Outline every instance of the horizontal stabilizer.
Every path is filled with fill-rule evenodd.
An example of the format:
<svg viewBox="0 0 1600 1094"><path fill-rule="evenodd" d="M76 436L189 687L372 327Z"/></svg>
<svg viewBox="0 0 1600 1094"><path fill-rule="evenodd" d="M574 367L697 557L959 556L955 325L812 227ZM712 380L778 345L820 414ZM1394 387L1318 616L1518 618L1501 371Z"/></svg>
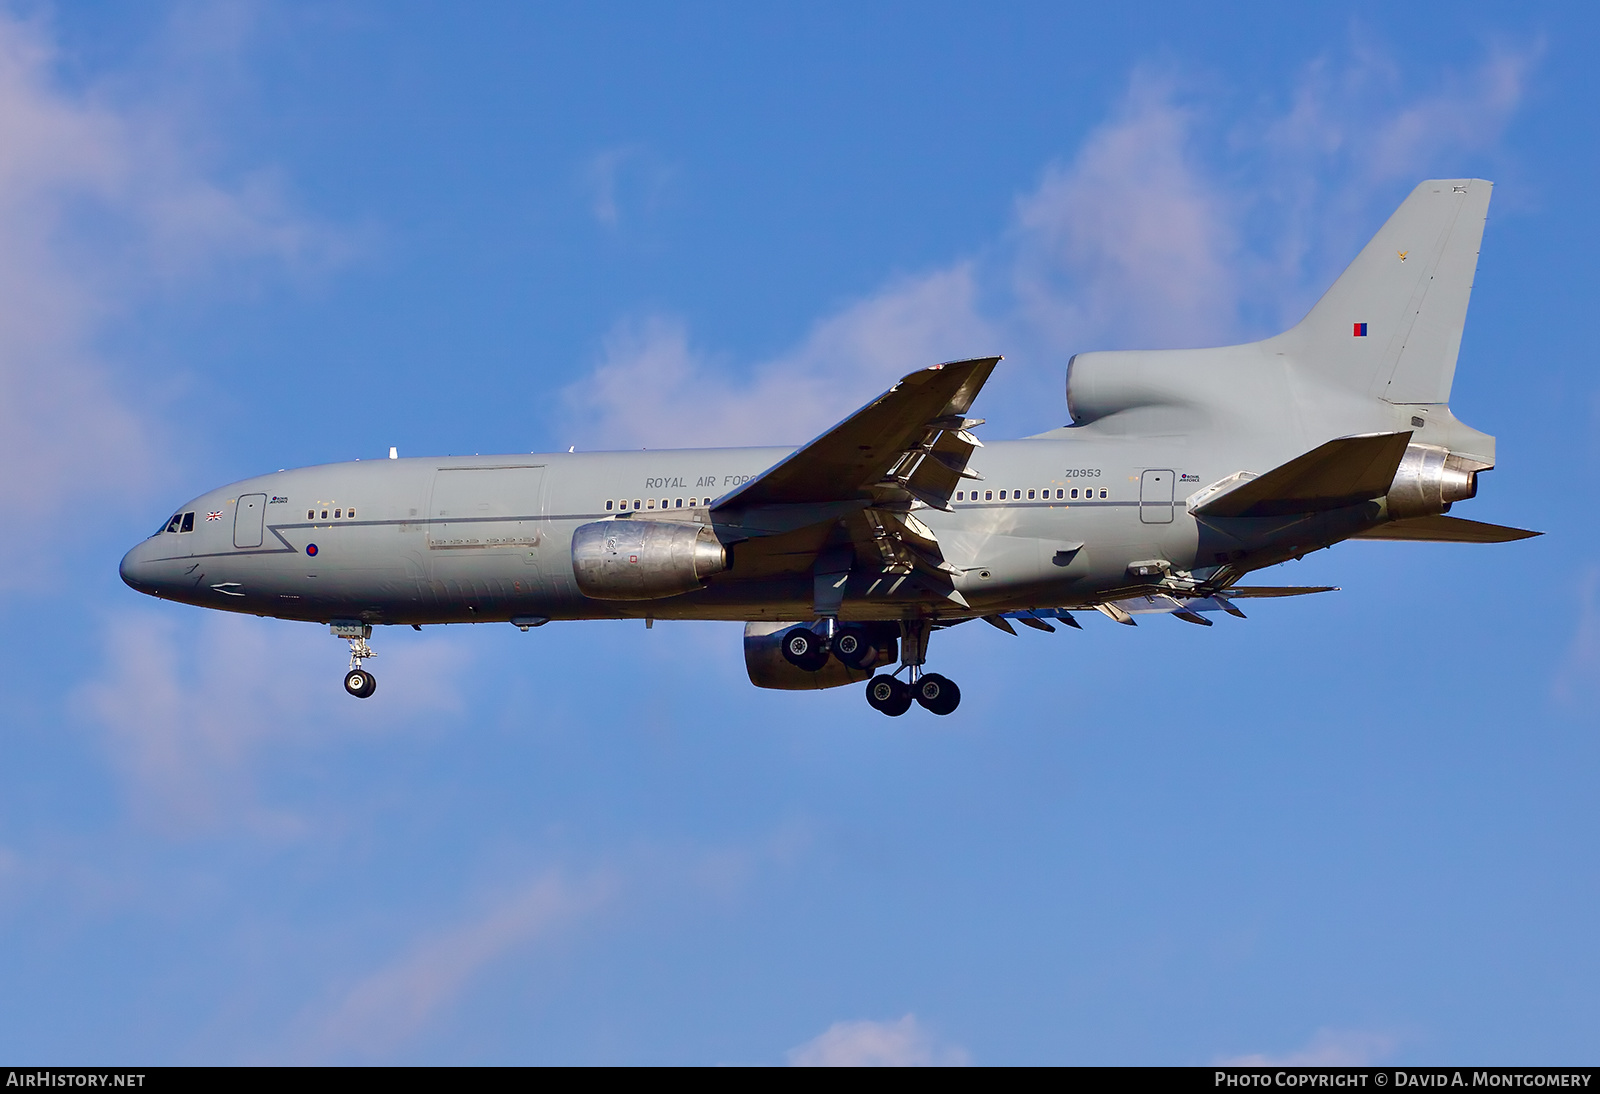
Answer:
<svg viewBox="0 0 1600 1094"><path fill-rule="evenodd" d="M1332 440L1262 475L1218 484L1209 495L1202 494L1190 508L1198 517L1261 517L1316 512L1342 508L1386 495L1412 436L1411 432L1360 434Z"/></svg>
<svg viewBox="0 0 1600 1094"><path fill-rule="evenodd" d="M1544 533L1439 515L1396 520L1361 533L1352 538L1407 541L1465 543L1491 543L1508 542L1534 537Z"/></svg>
<svg viewBox="0 0 1600 1094"><path fill-rule="evenodd" d="M1228 599L1265 598L1287 597L1320 593L1331 591L1340 591L1338 587L1244 587L1234 586L1223 591Z"/></svg>

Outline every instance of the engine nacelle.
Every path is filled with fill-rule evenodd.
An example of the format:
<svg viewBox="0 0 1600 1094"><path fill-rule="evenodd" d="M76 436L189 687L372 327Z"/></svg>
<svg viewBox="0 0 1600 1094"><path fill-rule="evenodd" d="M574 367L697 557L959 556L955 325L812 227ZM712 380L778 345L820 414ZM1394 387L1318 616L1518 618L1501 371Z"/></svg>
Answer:
<svg viewBox="0 0 1600 1094"><path fill-rule="evenodd" d="M1477 490L1476 474L1486 468L1484 463L1451 453L1448 449L1432 445L1410 444L1400 463L1385 500L1387 515L1391 520L1442 514L1453 502L1473 498Z"/></svg>
<svg viewBox="0 0 1600 1094"><path fill-rule="evenodd" d="M727 552L708 525L647 520L621 519L584 524L574 531L571 550L573 570L579 590L587 597L604 600L646 600L678 595L701 587L707 577L727 569Z"/></svg>
<svg viewBox="0 0 1600 1094"><path fill-rule="evenodd" d="M868 638L873 650L859 668L850 668L831 655L818 671L808 672L791 663L782 652L783 637L793 627L806 624L791 622L748 622L745 629L744 650L749 680L757 687L782 690L806 690L832 688L865 681L871 677L877 667L898 662L898 626L893 624L851 624L851 630Z"/></svg>

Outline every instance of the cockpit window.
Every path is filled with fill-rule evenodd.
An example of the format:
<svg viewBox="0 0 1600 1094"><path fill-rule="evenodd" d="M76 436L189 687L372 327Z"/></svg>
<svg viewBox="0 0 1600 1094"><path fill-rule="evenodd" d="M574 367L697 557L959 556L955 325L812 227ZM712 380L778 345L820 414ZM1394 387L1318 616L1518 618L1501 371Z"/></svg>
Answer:
<svg viewBox="0 0 1600 1094"><path fill-rule="evenodd" d="M174 514L165 527L165 531L175 533L179 531L182 518L182 514Z"/></svg>
<svg viewBox="0 0 1600 1094"><path fill-rule="evenodd" d="M187 512L183 515L181 531L186 533L194 531L195 516L195 512Z"/></svg>

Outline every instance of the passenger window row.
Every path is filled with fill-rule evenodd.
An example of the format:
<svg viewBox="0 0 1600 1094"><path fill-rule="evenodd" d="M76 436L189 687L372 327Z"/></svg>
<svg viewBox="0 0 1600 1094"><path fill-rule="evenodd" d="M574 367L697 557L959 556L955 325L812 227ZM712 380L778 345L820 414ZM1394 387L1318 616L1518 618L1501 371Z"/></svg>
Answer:
<svg viewBox="0 0 1600 1094"><path fill-rule="evenodd" d="M351 508L347 511L336 507L332 512L332 519L348 519L356 517L356 510ZM315 509L308 509L307 520L325 519L330 519L330 511L326 509L321 510L319 518Z"/></svg>
<svg viewBox="0 0 1600 1094"><path fill-rule="evenodd" d="M1054 488L1054 500L1080 500L1080 488ZM1029 489L1025 491L1027 500L1051 500L1051 489ZM998 491L999 500L1023 500L1024 491L1016 489L1002 489ZM956 491L955 500L976 502L980 500L979 491ZM1095 499L1096 492L1094 488L1081 488L1081 496L1083 500ZM984 490L981 501L995 501L995 490ZM1110 491L1106 488L1100 488L1097 495L1101 499L1108 499Z"/></svg>
<svg viewBox="0 0 1600 1094"><path fill-rule="evenodd" d="M658 507L657 499L635 499L630 503L629 499L607 500L605 504L605 511L625 511L646 509L653 510ZM685 498L671 499L662 497L659 501L659 509L685 508ZM687 500L687 507L693 508L700 504L699 499L690 496ZM704 499L708 504L710 499Z"/></svg>

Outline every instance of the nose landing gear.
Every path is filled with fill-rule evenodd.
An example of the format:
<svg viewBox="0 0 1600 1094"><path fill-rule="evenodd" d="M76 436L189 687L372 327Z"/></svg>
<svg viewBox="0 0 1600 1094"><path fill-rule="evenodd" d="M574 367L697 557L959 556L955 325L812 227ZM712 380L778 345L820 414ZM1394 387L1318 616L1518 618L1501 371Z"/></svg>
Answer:
<svg viewBox="0 0 1600 1094"><path fill-rule="evenodd" d="M369 673L361 669L353 669L346 674L344 681L345 690L350 694L359 698L368 698L375 692L375 678Z"/></svg>
<svg viewBox="0 0 1600 1094"><path fill-rule="evenodd" d="M371 625L352 622L333 622L330 629L334 636L348 640L351 652L350 669L344 677L344 687L348 694L363 699L371 697L376 691L376 678L362 667L363 660L374 657L375 653L367 643L372 631Z"/></svg>

